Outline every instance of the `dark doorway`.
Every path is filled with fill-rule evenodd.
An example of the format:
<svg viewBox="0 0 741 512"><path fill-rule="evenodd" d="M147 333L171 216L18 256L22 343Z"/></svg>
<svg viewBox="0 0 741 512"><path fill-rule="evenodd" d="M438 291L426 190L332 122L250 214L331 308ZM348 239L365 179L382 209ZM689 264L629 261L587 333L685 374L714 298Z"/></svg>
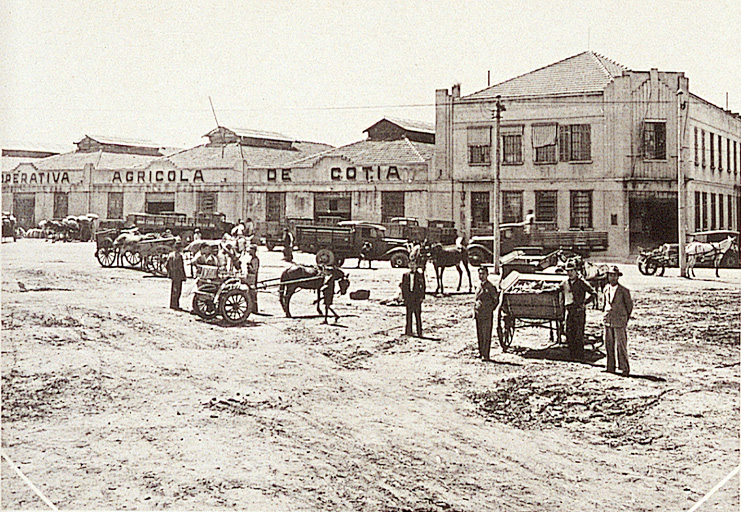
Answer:
<svg viewBox="0 0 741 512"><path fill-rule="evenodd" d="M18 225L27 230L28 229L36 226L35 217L35 194L14 194L13 201L13 213L16 218Z"/></svg>
<svg viewBox="0 0 741 512"><path fill-rule="evenodd" d="M666 243L678 243L678 214L676 197L670 198L631 197L629 204L630 232L630 250L632 254L637 253L642 248L651 248Z"/></svg>

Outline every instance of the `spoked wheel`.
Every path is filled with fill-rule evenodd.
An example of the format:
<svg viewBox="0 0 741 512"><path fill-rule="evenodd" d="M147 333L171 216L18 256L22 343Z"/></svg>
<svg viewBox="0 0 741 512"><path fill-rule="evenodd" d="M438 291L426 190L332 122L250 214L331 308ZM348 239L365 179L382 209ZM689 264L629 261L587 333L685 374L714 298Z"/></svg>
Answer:
<svg viewBox="0 0 741 512"><path fill-rule="evenodd" d="M324 266L330 266L334 264L336 260L335 255L331 250L325 248L318 251L316 255L316 261L317 265Z"/></svg>
<svg viewBox="0 0 741 512"><path fill-rule="evenodd" d="M215 318L218 313L217 307L213 300L213 296L204 295L196 293L194 296L192 304L193 311L202 318L208 320Z"/></svg>
<svg viewBox="0 0 741 512"><path fill-rule="evenodd" d="M652 275L656 274L657 270L659 269L659 265L657 264L655 260L649 259L647 260L646 260L644 264L645 270L645 275Z"/></svg>
<svg viewBox="0 0 741 512"><path fill-rule="evenodd" d="M480 248L475 247L469 250L468 256L469 258L469 263L474 266L479 266L488 261L488 255Z"/></svg>
<svg viewBox="0 0 741 512"><path fill-rule="evenodd" d="M140 267L142 259L141 255L138 251L134 252L128 250L124 253L124 257L130 266L135 267Z"/></svg>
<svg viewBox="0 0 741 512"><path fill-rule="evenodd" d="M644 275L647 275L646 270L646 259L644 256L640 255L637 258L636 262L639 272Z"/></svg>
<svg viewBox="0 0 741 512"><path fill-rule="evenodd" d="M500 310L499 315L497 330L500 345L505 352L511 345L514 336L515 328L515 319L510 315L503 314Z"/></svg>
<svg viewBox="0 0 741 512"><path fill-rule="evenodd" d="M117 252L114 248L110 247L102 248L96 251L96 257L101 265L101 266L106 267L111 267L116 263Z"/></svg>
<svg viewBox="0 0 741 512"><path fill-rule="evenodd" d="M166 266L169 249L165 247L160 247L155 250L154 254L150 257L149 262L149 266L148 271L155 275L162 276L167 276L167 270Z"/></svg>
<svg viewBox="0 0 741 512"><path fill-rule="evenodd" d="M239 289L233 289L222 294L219 300L219 311L225 322L231 325L241 325L247 320L253 308L252 301L247 291Z"/></svg>
<svg viewBox="0 0 741 512"><path fill-rule="evenodd" d="M407 254L400 252L401 253L396 253L392 255L390 259L390 263L392 268L405 268L409 266L409 258Z"/></svg>

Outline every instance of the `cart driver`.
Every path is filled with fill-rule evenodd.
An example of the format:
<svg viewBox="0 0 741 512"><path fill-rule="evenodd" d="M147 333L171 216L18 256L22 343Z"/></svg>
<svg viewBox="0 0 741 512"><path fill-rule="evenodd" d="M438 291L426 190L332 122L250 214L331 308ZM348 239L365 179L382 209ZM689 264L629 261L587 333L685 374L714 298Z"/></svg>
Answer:
<svg viewBox="0 0 741 512"><path fill-rule="evenodd" d="M249 288L248 292L252 300L253 309L252 309L251 313L258 313L257 300L257 292L256 287L260 262L257 256L257 246L253 244L249 246L246 260L243 265L246 276L246 283Z"/></svg>
<svg viewBox="0 0 741 512"><path fill-rule="evenodd" d="M202 245L198 253L192 262L192 263L198 270L198 274L200 274L200 267L205 266L218 266L218 260L215 254L213 248L207 243Z"/></svg>

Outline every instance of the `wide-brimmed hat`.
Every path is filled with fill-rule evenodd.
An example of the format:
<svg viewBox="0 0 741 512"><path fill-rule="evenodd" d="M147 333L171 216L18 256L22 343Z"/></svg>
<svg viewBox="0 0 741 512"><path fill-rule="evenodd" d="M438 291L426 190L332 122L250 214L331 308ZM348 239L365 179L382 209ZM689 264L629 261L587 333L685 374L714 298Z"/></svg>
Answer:
<svg viewBox="0 0 741 512"><path fill-rule="evenodd" d="M567 262L565 266L565 270L577 270L577 265L575 261L571 260Z"/></svg>
<svg viewBox="0 0 741 512"><path fill-rule="evenodd" d="M251 245L248 247L248 251L257 251L257 246L255 245Z"/></svg>
<svg viewBox="0 0 741 512"><path fill-rule="evenodd" d="M613 265L608 268L607 274L618 274L616 275L621 276L623 275L622 273L617 266L618 265Z"/></svg>

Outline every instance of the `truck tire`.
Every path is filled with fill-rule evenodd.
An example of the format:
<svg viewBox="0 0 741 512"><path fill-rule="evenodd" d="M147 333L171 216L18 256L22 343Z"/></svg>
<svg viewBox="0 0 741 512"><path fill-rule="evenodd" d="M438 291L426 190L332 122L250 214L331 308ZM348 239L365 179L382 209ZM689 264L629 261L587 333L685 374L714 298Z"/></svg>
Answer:
<svg viewBox="0 0 741 512"><path fill-rule="evenodd" d="M267 239L265 244L268 251L273 251L275 247L275 243L272 241L268 240Z"/></svg>
<svg viewBox="0 0 741 512"><path fill-rule="evenodd" d="M319 250L316 254L316 261L317 265L324 266L330 266L335 264L336 260L335 254L329 249L324 248Z"/></svg>
<svg viewBox="0 0 741 512"><path fill-rule="evenodd" d="M479 266L488 261L489 257L483 249L476 247L474 247L468 250L469 263L473 266Z"/></svg>

